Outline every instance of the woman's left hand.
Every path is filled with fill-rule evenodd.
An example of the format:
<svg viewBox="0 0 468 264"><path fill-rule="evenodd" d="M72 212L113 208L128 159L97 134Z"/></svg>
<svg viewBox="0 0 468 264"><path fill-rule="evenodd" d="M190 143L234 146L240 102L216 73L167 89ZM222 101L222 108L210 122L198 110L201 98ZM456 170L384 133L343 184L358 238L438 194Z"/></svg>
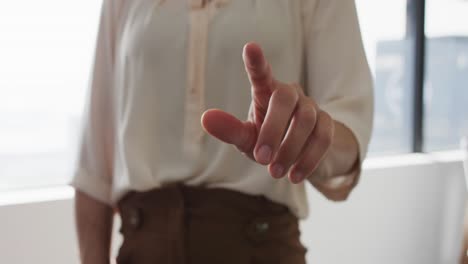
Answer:
<svg viewBox="0 0 468 264"><path fill-rule="evenodd" d="M273 178L281 178L287 174L292 183L300 183L316 170L332 144L335 127L334 122L329 114L321 110L313 99L305 95L302 88L296 84L287 84L277 81L272 75L271 67L266 60L259 45L250 43L244 46L243 56L245 68L251 84L252 96L252 102L248 120L243 122L230 114L220 110L212 109L205 112L202 118L202 125L208 133L226 143L235 145L239 150L260 164L269 165L269 171Z"/></svg>

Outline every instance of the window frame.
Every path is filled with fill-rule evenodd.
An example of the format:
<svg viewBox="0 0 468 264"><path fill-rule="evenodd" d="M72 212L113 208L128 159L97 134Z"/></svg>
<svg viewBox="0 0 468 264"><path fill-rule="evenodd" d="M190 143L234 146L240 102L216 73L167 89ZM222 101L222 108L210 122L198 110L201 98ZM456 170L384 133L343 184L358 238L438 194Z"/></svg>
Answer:
<svg viewBox="0 0 468 264"><path fill-rule="evenodd" d="M415 153L422 153L424 148L424 86L425 74L426 52L426 46L425 23L426 19L425 15L426 11L426 0L407 0L407 20L406 37L410 43L412 58L408 61L413 65L408 65L411 70L412 76L412 81L411 85L412 93L412 98L410 99L412 103L411 126L411 151Z"/></svg>

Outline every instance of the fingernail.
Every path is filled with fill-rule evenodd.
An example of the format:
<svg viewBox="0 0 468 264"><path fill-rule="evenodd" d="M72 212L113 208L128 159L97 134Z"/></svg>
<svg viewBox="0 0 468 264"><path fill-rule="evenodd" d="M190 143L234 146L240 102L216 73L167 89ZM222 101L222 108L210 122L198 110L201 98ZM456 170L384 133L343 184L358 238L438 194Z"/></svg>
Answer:
<svg viewBox="0 0 468 264"><path fill-rule="evenodd" d="M296 172L291 175L291 180L292 182L298 184L296 183L300 183L303 179L304 175L302 172Z"/></svg>
<svg viewBox="0 0 468 264"><path fill-rule="evenodd" d="M266 145L264 145L260 147L257 152L257 161L264 164L268 164L270 162L271 156L271 152L272 152L270 147Z"/></svg>
<svg viewBox="0 0 468 264"><path fill-rule="evenodd" d="M279 178L283 176L284 168L280 164L276 164L272 167L271 172L273 177L275 178Z"/></svg>

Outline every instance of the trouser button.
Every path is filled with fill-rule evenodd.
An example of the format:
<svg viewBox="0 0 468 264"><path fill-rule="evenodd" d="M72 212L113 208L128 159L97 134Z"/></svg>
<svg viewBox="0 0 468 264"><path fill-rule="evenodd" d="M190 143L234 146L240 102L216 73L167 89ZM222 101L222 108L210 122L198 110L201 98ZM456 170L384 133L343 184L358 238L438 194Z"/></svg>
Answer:
<svg viewBox="0 0 468 264"><path fill-rule="evenodd" d="M261 234L267 232L269 229L269 223L267 222L258 222L256 223L255 224L255 228L256 232Z"/></svg>

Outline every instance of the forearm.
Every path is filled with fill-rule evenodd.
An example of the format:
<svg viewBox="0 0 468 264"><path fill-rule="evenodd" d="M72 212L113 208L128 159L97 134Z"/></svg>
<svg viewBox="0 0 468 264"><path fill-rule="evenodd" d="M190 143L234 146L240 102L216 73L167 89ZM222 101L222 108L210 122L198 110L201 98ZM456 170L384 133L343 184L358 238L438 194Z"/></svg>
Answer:
<svg viewBox="0 0 468 264"><path fill-rule="evenodd" d="M81 259L81 263L86 264L104 264L110 262L110 251L113 216L113 212L112 208L98 201L79 191L76 191L75 202L76 225Z"/></svg>
<svg viewBox="0 0 468 264"><path fill-rule="evenodd" d="M333 122L335 126L332 144L317 169L308 179L317 189L330 199L335 200L345 200L352 189L356 180L357 174L353 173L358 165L359 159L359 148L357 140L351 130L338 121Z"/></svg>

